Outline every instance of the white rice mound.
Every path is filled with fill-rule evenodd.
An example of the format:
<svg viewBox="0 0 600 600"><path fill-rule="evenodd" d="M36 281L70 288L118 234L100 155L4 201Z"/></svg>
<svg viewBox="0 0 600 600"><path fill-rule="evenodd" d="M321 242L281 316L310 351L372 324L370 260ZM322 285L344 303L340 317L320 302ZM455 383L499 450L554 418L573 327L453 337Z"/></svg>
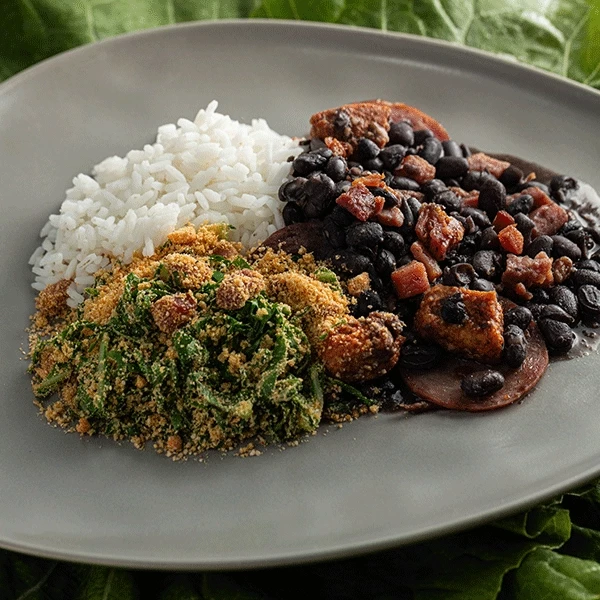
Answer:
<svg viewBox="0 0 600 600"><path fill-rule="evenodd" d="M288 158L301 152L297 141L274 132L263 119L256 119L248 126L216 112L218 103L214 100L191 121L182 117L176 123L159 126L156 142L139 150L132 150L123 158L114 155L94 167L91 176L80 174L75 177L58 214L52 214L39 235L44 239L29 260L36 279L32 286L38 291L62 279L73 279L69 292L69 306L75 306L82 302L84 289L93 284L95 272L109 265L111 256L128 263L137 251L148 257L166 240L169 233L190 222L197 226L207 222L223 222L232 226L231 239L240 242L247 248L254 246L284 225L281 213L283 203L277 199L278 188L291 172Z"/></svg>

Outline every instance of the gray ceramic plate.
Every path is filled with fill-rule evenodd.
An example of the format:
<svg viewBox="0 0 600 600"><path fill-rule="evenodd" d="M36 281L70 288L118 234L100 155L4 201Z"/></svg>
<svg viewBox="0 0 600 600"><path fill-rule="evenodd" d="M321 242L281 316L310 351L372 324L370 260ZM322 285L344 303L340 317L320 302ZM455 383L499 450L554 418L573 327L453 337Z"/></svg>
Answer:
<svg viewBox="0 0 600 600"><path fill-rule="evenodd" d="M600 473L599 356L553 364L536 391L523 404L490 414L381 415L320 432L297 448L272 448L256 459L211 455L206 463L192 461L182 464L106 440L78 438L46 425L34 406L21 349L34 299L28 260L49 213L57 209L73 176L107 157L151 141L158 125L193 115L214 98L221 100L219 110L245 121L261 115L280 133L304 134L312 112L349 101L377 97L414 104L438 118L457 139L479 147L521 155L599 186L598 137L600 95L573 83L482 54L443 43L371 31L281 22L224 22L159 29L90 46L62 55L19 75L0 87L0 315L1 364L0 369L0 545L9 549L88 562L161 568L232 568L291 563L384 548L456 530L534 503Z"/></svg>

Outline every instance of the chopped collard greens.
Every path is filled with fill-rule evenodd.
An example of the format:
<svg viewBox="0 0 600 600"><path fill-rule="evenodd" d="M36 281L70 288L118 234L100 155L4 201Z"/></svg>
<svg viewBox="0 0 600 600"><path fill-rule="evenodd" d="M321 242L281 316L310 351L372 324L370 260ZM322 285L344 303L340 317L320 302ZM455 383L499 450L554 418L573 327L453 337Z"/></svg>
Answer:
<svg viewBox="0 0 600 600"><path fill-rule="evenodd" d="M158 451L179 459L211 448L232 449L250 437L266 442L293 440L315 431L322 419L325 396L334 398L343 389L326 372L315 348L348 311L348 302L335 275L317 265L309 254L296 260L284 253L263 249L249 262L238 254L239 248L226 240L226 227L205 225L196 231L192 226L176 231L152 258L136 257L129 266L117 262L97 276L95 286L87 290L86 299L77 309L68 309L64 301L67 285L48 286L38 297L31 335L31 366L34 392L47 419L83 434L99 434L131 441L140 448L150 441ZM286 275L293 274L291 286Z"/></svg>

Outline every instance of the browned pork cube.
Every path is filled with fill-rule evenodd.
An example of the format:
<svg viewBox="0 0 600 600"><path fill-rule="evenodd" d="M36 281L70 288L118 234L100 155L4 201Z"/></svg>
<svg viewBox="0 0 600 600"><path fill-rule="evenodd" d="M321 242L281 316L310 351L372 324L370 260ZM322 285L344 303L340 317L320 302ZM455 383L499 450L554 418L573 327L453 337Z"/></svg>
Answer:
<svg viewBox="0 0 600 600"><path fill-rule="evenodd" d="M417 236L435 259L439 261L444 260L448 251L457 246L463 238L464 233L464 229L461 223L456 219L448 215L440 205L431 203L423 203L419 211L419 217L415 229Z"/></svg>
<svg viewBox="0 0 600 600"><path fill-rule="evenodd" d="M503 348L503 312L495 291L477 291L451 286L437 285L426 292L415 317L415 327L420 336L425 339L434 341L447 350L471 358L487 362L495 362L500 359ZM461 294L466 312L466 319L461 323L449 323L442 316L442 309L445 301L456 294Z"/></svg>

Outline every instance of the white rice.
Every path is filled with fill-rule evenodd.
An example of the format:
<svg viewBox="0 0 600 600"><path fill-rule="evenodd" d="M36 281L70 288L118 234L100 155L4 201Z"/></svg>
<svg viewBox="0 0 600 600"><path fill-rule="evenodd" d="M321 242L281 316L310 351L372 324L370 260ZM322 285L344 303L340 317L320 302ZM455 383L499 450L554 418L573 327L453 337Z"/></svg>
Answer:
<svg viewBox="0 0 600 600"><path fill-rule="evenodd" d="M298 142L271 130L264 119L256 119L248 126L215 111L219 103L213 101L191 121L181 117L177 123L159 127L156 142L139 150L132 150L123 158L114 155L93 167L92 176L80 174L75 177L58 214L52 214L41 232L42 244L29 259L35 278L33 286L37 291L62 279L73 279L69 292L69 304L74 307L83 300L82 292L94 282L94 273L109 265L111 255L129 263L137 251L148 257L166 240L169 233L189 222L197 226L207 222L223 222L233 226L230 238L250 248L284 225L281 213L282 204L277 197L278 189L291 170L287 158L300 152Z"/></svg>

